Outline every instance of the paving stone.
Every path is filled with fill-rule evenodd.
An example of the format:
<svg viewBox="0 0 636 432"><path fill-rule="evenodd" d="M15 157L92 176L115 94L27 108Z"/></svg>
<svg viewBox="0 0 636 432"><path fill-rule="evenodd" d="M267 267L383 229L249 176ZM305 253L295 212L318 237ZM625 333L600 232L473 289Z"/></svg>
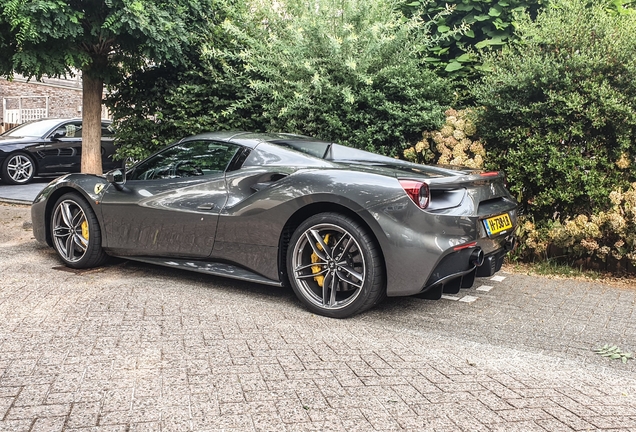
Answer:
<svg viewBox="0 0 636 432"><path fill-rule="evenodd" d="M31 430L33 424L33 420L30 419L26 420L4 420L0 421L0 432L27 432Z"/></svg>
<svg viewBox="0 0 636 432"><path fill-rule="evenodd" d="M31 429L31 432L59 432L63 431L66 420L66 417L48 417L46 418L39 418L35 420Z"/></svg>
<svg viewBox="0 0 636 432"><path fill-rule="evenodd" d="M60 265L51 250L35 243L27 231L0 227L0 393L0 431L257 431L360 431L383 430L430 431L499 431L636 430L636 360L624 364L599 357L591 349L611 342L634 352L636 287L613 288L598 282L558 280L508 273L500 282L486 282L497 289L476 291L486 280L478 280L474 288L463 290L459 297L479 296L479 301L470 304L391 298L364 314L342 321L315 316L301 307L289 289L260 286L133 263L108 266L86 273L56 272L50 269ZM0 206L0 221L12 221L7 215L28 214L25 209Z"/></svg>
<svg viewBox="0 0 636 432"><path fill-rule="evenodd" d="M535 420L535 423L540 426L547 431L554 432L571 432L575 430L563 423L556 419L541 419L539 420Z"/></svg>

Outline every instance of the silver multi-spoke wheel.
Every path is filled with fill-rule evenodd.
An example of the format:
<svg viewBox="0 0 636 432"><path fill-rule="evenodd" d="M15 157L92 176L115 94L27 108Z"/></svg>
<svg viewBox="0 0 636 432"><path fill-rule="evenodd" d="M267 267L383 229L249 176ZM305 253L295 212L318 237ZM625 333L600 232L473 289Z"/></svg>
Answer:
<svg viewBox="0 0 636 432"><path fill-rule="evenodd" d="M102 247L101 240L101 230L95 214L87 201L77 193L67 193L59 198L53 208L52 216L49 223L51 240L58 255L67 266L75 268L91 268L105 263L108 258Z"/></svg>
<svg viewBox="0 0 636 432"><path fill-rule="evenodd" d="M339 318L347 317L370 308L382 298L385 291L384 280L384 268L376 243L365 228L356 221L346 216L335 213L322 213L309 218L298 227L291 238L287 252L287 272L291 285L299 299L310 309L322 315Z"/></svg>
<svg viewBox="0 0 636 432"><path fill-rule="evenodd" d="M35 168L33 160L25 154L18 153L8 157L3 166L2 173L2 178L6 183L13 184L26 184L32 179L35 173Z"/></svg>
<svg viewBox="0 0 636 432"><path fill-rule="evenodd" d="M360 246L351 233L341 227L331 224L320 224L307 229L301 236L294 248L292 257L293 275L304 294L319 307L326 309L340 309L354 302L361 292L365 279L365 262Z"/></svg>
<svg viewBox="0 0 636 432"><path fill-rule="evenodd" d="M80 261L85 255L88 249L90 236L87 218L83 210L75 200L65 200L58 203L53 214L52 227L53 240L56 249L63 259L70 263L74 263Z"/></svg>

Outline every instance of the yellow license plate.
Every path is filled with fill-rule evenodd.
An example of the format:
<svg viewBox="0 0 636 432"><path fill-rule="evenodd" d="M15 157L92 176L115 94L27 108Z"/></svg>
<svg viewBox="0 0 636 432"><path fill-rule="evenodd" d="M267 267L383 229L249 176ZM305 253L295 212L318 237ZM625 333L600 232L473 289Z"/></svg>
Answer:
<svg viewBox="0 0 636 432"><path fill-rule="evenodd" d="M493 217L484 220L484 224L488 235L492 236L512 228L513 227L512 222L508 214L504 214Z"/></svg>

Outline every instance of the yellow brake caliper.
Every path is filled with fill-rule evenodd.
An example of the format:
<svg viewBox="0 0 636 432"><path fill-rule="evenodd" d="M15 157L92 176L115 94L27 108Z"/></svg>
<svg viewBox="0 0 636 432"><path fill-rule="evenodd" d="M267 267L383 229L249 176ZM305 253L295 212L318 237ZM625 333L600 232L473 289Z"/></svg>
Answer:
<svg viewBox="0 0 636 432"><path fill-rule="evenodd" d="M88 224L86 220L84 220L81 225L82 235L86 240L89 240L89 233Z"/></svg>
<svg viewBox="0 0 636 432"><path fill-rule="evenodd" d="M323 287L324 279L324 275L318 275L313 277L314 279L320 287ZM322 265L319 264L311 266L311 270L313 274L321 273L322 269ZM321 260L314 251L311 256L311 263L317 263ZM326 234L323 240L326 245L329 241L330 234ZM319 242L315 244L317 248L322 251L323 249Z"/></svg>

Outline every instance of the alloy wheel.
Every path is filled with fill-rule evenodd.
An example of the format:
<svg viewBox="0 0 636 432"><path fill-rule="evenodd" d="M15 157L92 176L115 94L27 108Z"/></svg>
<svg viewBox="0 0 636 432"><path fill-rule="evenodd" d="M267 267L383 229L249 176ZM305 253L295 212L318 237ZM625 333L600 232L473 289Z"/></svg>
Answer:
<svg viewBox="0 0 636 432"><path fill-rule="evenodd" d="M299 238L294 247L291 261L293 272L292 276L295 280L304 297L310 302L321 309L334 310L345 308L356 300L362 291L365 281L365 261L359 244L352 234L342 227L333 224L323 223L311 227L305 230Z"/></svg>
<svg viewBox="0 0 636 432"><path fill-rule="evenodd" d="M78 203L72 200L65 200L58 203L54 213L52 222L53 236L55 247L62 257L69 262L73 263L82 259L86 253L89 245L89 230L86 215Z"/></svg>
<svg viewBox="0 0 636 432"><path fill-rule="evenodd" d="M30 158L22 154L18 154L11 157L8 161L6 166L6 170L7 174L13 182L18 183L25 183L29 181L33 176L34 167L32 162Z"/></svg>

